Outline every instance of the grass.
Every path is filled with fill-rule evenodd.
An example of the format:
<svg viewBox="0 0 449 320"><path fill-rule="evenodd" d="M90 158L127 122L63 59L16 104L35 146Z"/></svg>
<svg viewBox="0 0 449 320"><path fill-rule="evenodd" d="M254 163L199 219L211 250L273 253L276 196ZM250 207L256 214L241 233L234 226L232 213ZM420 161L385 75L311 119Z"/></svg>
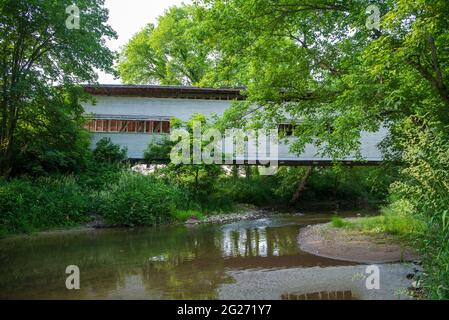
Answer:
<svg viewBox="0 0 449 320"><path fill-rule="evenodd" d="M185 221L193 217L197 218L197 219L201 220L205 219L205 215L201 212L196 210L177 210L175 213L175 219L181 221Z"/></svg>
<svg viewBox="0 0 449 320"><path fill-rule="evenodd" d="M346 220L345 220L337 215L335 215L332 217L331 224L334 228L342 228L348 225L348 221Z"/></svg>

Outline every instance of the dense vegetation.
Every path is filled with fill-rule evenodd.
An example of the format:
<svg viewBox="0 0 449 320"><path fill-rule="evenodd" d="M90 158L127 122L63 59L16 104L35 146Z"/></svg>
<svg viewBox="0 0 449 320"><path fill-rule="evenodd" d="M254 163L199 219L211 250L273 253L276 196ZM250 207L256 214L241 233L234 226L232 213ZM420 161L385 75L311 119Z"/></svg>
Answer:
<svg viewBox="0 0 449 320"><path fill-rule="evenodd" d="M85 0L77 1L78 8L83 13L80 28L69 29L65 21L69 18L65 9L74 3L70 0L52 1L30 0L1 0L0 5L0 90L0 176L7 177L24 173L32 173L38 175L59 172L64 173L83 170L86 166L89 138L85 131L80 130L80 125L84 122L80 101L88 98L80 88L79 84L97 80L96 70L111 72L114 54L105 44L105 40L115 38L116 34L107 23L108 15L103 0Z"/></svg>
<svg viewBox="0 0 449 320"><path fill-rule="evenodd" d="M216 212L227 212L235 209L237 204L249 204L259 206L273 206L286 208L304 171L303 168L281 168L275 176L260 176L255 168L235 168L233 173L216 166L194 165L175 166L171 164L159 166L151 173L145 175L133 171L125 159L126 150L122 150L107 139L99 141L86 171L73 175L53 175L46 177L18 177L8 181L0 179L0 234L10 234L77 226L99 218L103 219L108 225L125 226L151 225L189 219L193 216L200 217ZM349 168L337 170L333 168L316 168L309 181L309 186L304 193L299 204L317 200L324 201L349 202L353 205L375 205L384 200L392 176L387 178L378 168ZM376 189L372 188L373 182L382 178L382 184ZM360 181L357 185L353 184L354 179ZM331 208L336 208L334 203Z"/></svg>

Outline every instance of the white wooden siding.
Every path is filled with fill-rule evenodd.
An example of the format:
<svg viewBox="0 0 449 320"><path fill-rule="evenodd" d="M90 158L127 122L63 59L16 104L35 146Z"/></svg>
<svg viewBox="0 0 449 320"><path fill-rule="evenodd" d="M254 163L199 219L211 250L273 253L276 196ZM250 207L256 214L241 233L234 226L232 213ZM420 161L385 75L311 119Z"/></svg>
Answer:
<svg viewBox="0 0 449 320"><path fill-rule="evenodd" d="M221 115L231 104L231 101L221 100L180 99L162 98L121 97L104 96L96 96L96 105L86 104L82 105L87 113L96 114L100 115L133 116L141 118L155 119L175 117L183 120L187 120L195 113L199 113L209 117L215 114ZM142 159L144 151L149 143L155 139L160 139L161 135L156 134L132 133L93 133L92 143L91 147L94 148L96 143L103 137L110 137L112 142L128 148L128 157L134 159ZM387 130L383 129L375 133L362 132L361 139L361 153L364 160L371 161L382 161L382 156L377 146L387 134ZM281 143L279 146L279 161L328 161L332 159L328 158L323 158L317 155L316 148L312 145L307 145L305 151L300 156L290 153L288 145ZM339 159L348 161L357 160L354 156L349 155L343 159Z"/></svg>

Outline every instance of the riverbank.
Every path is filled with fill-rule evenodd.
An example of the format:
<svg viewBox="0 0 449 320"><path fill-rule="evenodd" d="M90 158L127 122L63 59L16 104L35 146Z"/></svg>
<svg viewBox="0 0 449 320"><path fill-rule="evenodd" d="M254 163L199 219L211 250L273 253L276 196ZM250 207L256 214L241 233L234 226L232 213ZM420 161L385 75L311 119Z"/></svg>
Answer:
<svg viewBox="0 0 449 320"><path fill-rule="evenodd" d="M269 217L278 214L267 209L263 209L252 206L242 206L238 206L240 212L219 213L213 213L207 216L203 216L199 218L193 216L185 220L174 220L170 223L164 224L166 226L175 226L184 225L189 226L209 224L223 224L241 221L249 221ZM12 234L1 237L0 239L9 239L27 237L49 236L53 235L77 233L89 231L113 229L128 229L145 228L149 226L135 226L135 227L111 225L106 223L100 216L93 216L93 220L87 223L74 226L63 227L51 229L50 230L38 231L28 233Z"/></svg>
<svg viewBox="0 0 449 320"><path fill-rule="evenodd" d="M352 230L341 228L334 228L331 223L309 226L302 229L298 237L298 242L301 249L306 252L324 257L355 262L362 263L385 263L411 261L417 260L419 255L396 237L385 233L370 234L357 230Z"/></svg>

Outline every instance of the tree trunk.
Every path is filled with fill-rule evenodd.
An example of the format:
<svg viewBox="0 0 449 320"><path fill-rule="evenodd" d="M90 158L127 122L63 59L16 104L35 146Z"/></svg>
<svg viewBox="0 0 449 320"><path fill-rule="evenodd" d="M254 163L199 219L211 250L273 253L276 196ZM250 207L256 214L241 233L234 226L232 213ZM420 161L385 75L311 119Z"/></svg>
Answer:
<svg viewBox="0 0 449 320"><path fill-rule="evenodd" d="M13 161L14 136L15 132L17 123L17 107L10 107L9 118L7 122L8 123L7 128L1 128L6 130L3 133L3 139L2 144L0 148L0 175L8 179L10 175L12 170Z"/></svg>
<svg viewBox="0 0 449 320"><path fill-rule="evenodd" d="M309 166L305 174L302 178L290 202L291 205L293 205L298 202L305 188L307 182L311 175L313 171L314 166Z"/></svg>

